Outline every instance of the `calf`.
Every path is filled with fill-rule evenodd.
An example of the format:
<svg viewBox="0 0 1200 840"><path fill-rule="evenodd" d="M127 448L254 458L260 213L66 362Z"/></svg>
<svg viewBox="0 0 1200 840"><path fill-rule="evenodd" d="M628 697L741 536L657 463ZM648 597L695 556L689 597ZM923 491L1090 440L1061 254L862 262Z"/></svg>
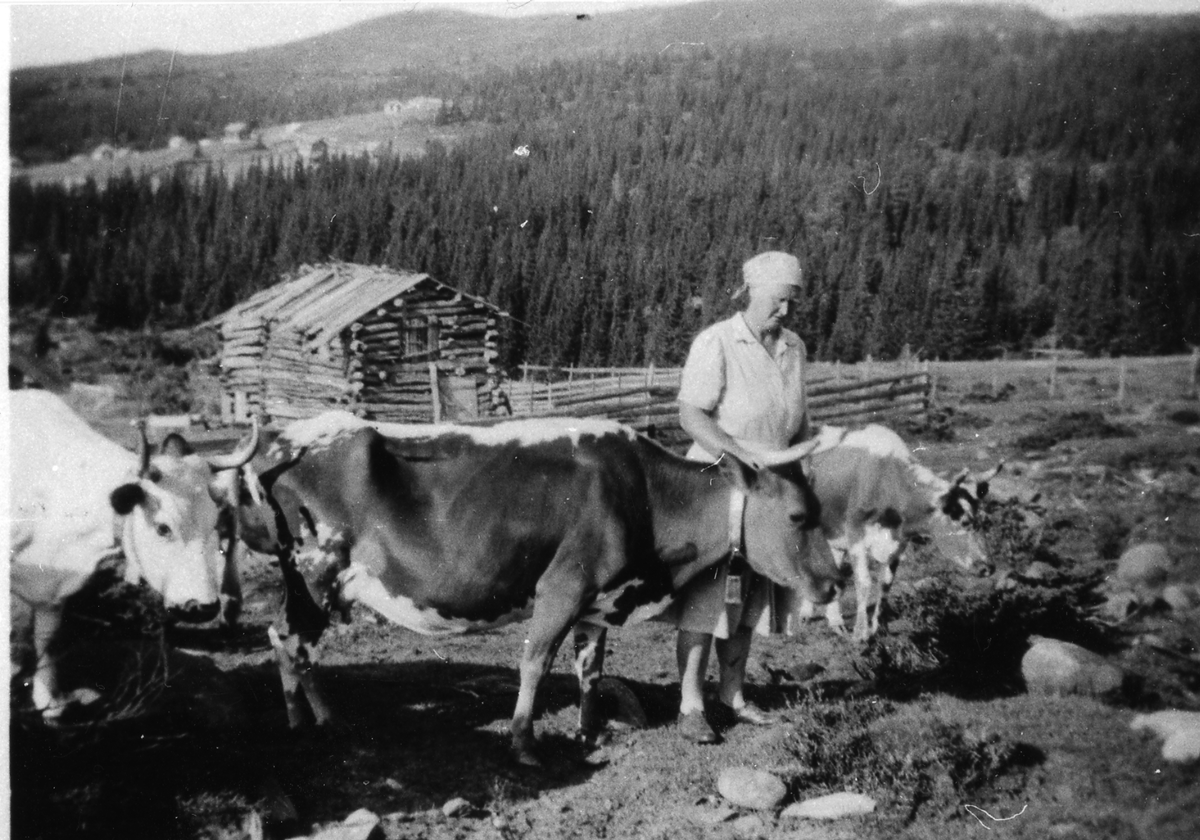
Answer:
<svg viewBox="0 0 1200 840"><path fill-rule="evenodd" d="M879 630L882 609L901 556L910 539L929 540L940 555L964 570L982 573L990 571L986 548L974 526L980 501L987 493L989 480L1001 467L982 477L969 477L966 470L948 482L918 463L897 433L881 425L871 425L854 432L825 427L819 439L829 442L807 460L808 479L821 504L821 527L840 562L853 568L856 597L855 639L864 643ZM844 621L836 599L826 609L827 622L837 631L844 632ZM812 615L812 603L801 603L801 617Z"/></svg>

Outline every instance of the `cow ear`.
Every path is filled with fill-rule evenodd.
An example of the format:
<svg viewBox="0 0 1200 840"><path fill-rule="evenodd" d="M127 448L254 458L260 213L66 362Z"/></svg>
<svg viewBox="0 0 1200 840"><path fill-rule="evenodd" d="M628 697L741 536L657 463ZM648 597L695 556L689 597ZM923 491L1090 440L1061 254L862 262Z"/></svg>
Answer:
<svg viewBox="0 0 1200 840"><path fill-rule="evenodd" d="M902 525L903 519L899 512L894 507L888 507L879 513L877 520L882 527L890 529L894 529L898 528Z"/></svg>
<svg viewBox="0 0 1200 840"><path fill-rule="evenodd" d="M128 515L137 505L145 503L146 495L144 490L138 483L128 483L118 487L110 494L110 501L116 513L122 516Z"/></svg>
<svg viewBox="0 0 1200 840"><path fill-rule="evenodd" d="M239 470L227 470L216 474L208 485L208 490L211 500L218 505L236 505L238 501L238 491L240 483Z"/></svg>
<svg viewBox="0 0 1200 840"><path fill-rule="evenodd" d="M160 448L160 453L175 458L181 458L194 454L194 449L183 436L177 433L171 433L163 441Z"/></svg>
<svg viewBox="0 0 1200 840"><path fill-rule="evenodd" d="M942 512L957 523L965 514L965 511L960 500L960 494L957 487L954 487L942 497Z"/></svg>
<svg viewBox="0 0 1200 840"><path fill-rule="evenodd" d="M757 480L757 473L755 469L744 461L728 452L724 452L718 462L720 471L732 485L744 492L749 492Z"/></svg>

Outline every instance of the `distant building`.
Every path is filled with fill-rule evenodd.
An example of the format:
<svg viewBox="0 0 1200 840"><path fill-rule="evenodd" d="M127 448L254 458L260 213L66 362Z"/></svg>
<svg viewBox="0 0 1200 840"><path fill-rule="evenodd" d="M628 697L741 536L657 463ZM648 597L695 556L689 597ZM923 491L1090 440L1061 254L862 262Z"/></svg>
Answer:
<svg viewBox="0 0 1200 840"><path fill-rule="evenodd" d="M243 122L233 122L225 126L223 140L226 142L234 142L244 140L249 136L249 127L247 123Z"/></svg>
<svg viewBox="0 0 1200 840"><path fill-rule="evenodd" d="M307 155L302 155L308 163L322 163L327 161L330 153L330 147L327 141L323 139L319 139L312 143L308 150Z"/></svg>
<svg viewBox="0 0 1200 840"><path fill-rule="evenodd" d="M403 101L396 99L386 101L383 109L384 113L392 115L399 115L403 108Z"/></svg>
<svg viewBox="0 0 1200 840"><path fill-rule="evenodd" d="M179 135L173 135L168 141L168 148L172 150L178 150L187 148L189 145L187 139Z"/></svg>
<svg viewBox="0 0 1200 840"><path fill-rule="evenodd" d="M112 160L115 154L115 149L111 144L103 143L96 147L91 154L91 159L95 161Z"/></svg>

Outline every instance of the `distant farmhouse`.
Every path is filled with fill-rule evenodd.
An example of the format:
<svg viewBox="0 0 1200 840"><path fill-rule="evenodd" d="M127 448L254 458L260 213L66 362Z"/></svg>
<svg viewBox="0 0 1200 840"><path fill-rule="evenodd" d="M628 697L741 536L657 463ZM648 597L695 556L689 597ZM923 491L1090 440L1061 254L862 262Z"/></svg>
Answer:
<svg viewBox="0 0 1200 840"><path fill-rule="evenodd" d="M287 422L341 407L371 420L425 422L488 416L500 407L492 403L504 374L496 364L509 340L511 317L487 301L452 288L424 274L376 266L337 262L303 267L214 320L221 329L221 412L223 423L246 423L253 414L269 422Z"/></svg>

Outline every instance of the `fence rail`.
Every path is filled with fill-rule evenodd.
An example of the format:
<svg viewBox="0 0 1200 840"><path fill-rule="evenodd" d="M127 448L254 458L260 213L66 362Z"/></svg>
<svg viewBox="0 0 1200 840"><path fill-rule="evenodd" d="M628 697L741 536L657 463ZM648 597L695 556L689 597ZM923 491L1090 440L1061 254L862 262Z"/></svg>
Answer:
<svg viewBox="0 0 1200 840"><path fill-rule="evenodd" d="M522 367L522 379L509 383L508 396L515 416L551 416L604 417L624 422L642 431L649 431L671 444L684 437L678 421L678 394L682 368L558 368L528 365ZM931 379L928 365L865 362L855 365L816 362L809 365L808 387L810 415L815 422L858 424L926 413L930 405Z"/></svg>

